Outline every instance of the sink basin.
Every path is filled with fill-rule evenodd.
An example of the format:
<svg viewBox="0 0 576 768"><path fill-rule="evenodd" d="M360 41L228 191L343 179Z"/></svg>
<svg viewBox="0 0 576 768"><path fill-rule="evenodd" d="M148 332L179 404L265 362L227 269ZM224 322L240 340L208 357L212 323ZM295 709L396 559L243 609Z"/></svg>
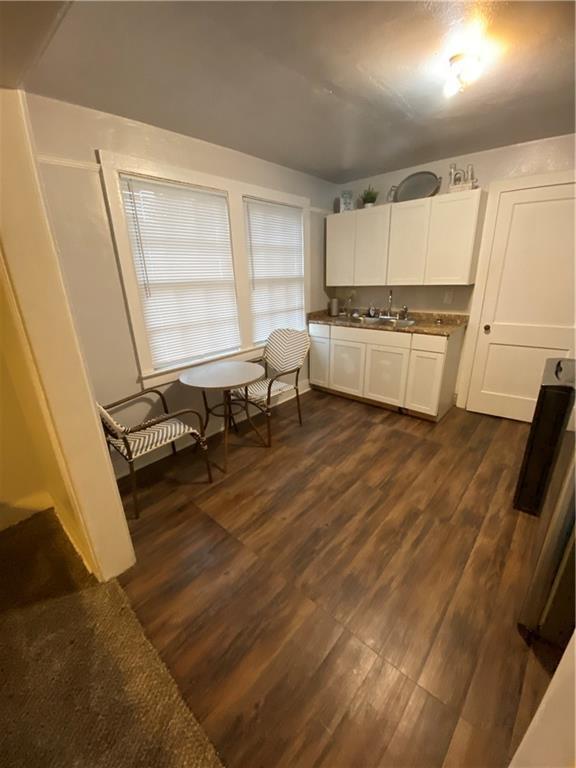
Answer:
<svg viewBox="0 0 576 768"><path fill-rule="evenodd" d="M376 317L359 316L350 318L352 321L361 325L385 325L394 328L403 328L411 326L415 324L415 320L390 318L384 317Z"/></svg>
<svg viewBox="0 0 576 768"><path fill-rule="evenodd" d="M364 316L357 316L355 317L350 317L351 321L363 325L380 325L389 322L387 318L372 317Z"/></svg>
<svg viewBox="0 0 576 768"><path fill-rule="evenodd" d="M415 320L405 319L394 319L390 320L386 321L394 325L394 327L401 328L409 327L415 324Z"/></svg>

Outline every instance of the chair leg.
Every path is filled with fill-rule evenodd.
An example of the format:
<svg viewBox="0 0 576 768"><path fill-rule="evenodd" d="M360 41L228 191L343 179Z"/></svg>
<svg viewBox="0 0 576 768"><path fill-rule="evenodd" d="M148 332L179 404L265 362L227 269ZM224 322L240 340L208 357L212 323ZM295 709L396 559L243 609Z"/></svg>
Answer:
<svg viewBox="0 0 576 768"><path fill-rule="evenodd" d="M132 488L132 492L134 511L134 518L139 520L140 514L138 499L138 492L135 472L133 462L129 461L129 465L130 473Z"/></svg>
<svg viewBox="0 0 576 768"><path fill-rule="evenodd" d="M201 447L204 455L208 477L208 482L211 483L213 482L213 478L212 473L211 466L208 453L208 449L207 444L205 438L202 438Z"/></svg>
<svg viewBox="0 0 576 768"><path fill-rule="evenodd" d="M266 410L267 435L267 439L268 447L271 447L272 440L271 425L271 411L269 405Z"/></svg>
<svg viewBox="0 0 576 768"><path fill-rule="evenodd" d="M297 384L295 388L296 394L296 402L297 406L298 418L300 426L302 426L302 418L300 401L299 396L299 390Z"/></svg>
<svg viewBox="0 0 576 768"><path fill-rule="evenodd" d="M198 434L190 433L191 438L192 437L194 445L194 453L199 447L202 452L205 460L209 483L213 483L213 479L211 465L208 454L208 447L206 438L203 434L199 435Z"/></svg>

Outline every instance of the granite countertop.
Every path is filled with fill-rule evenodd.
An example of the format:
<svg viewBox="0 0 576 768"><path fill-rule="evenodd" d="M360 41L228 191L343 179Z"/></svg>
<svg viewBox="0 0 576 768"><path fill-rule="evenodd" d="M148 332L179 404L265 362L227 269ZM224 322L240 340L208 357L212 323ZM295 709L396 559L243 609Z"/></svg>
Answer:
<svg viewBox="0 0 576 768"><path fill-rule="evenodd" d="M409 312L409 319L415 320L414 325L403 327L395 327L391 324L372 324L364 323L360 320L353 320L344 315L332 318L327 311L316 311L308 314L307 318L309 322L345 327L387 331L402 333L414 333L448 337L461 327L466 326L468 322L468 315L459 314L424 312Z"/></svg>

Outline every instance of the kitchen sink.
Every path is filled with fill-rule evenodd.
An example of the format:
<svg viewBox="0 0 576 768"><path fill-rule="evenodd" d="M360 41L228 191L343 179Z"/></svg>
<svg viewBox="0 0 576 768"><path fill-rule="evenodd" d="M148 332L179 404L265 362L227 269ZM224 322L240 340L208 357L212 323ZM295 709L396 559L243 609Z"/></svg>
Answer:
<svg viewBox="0 0 576 768"><path fill-rule="evenodd" d="M396 328L404 328L409 327L415 324L415 320L407 319L403 319L385 318L380 321L391 325Z"/></svg>
<svg viewBox="0 0 576 768"><path fill-rule="evenodd" d="M384 317L374 317L361 316L357 317L351 317L352 321L362 325L380 325L389 326L393 328L404 328L409 327L415 324L415 320L390 318Z"/></svg>

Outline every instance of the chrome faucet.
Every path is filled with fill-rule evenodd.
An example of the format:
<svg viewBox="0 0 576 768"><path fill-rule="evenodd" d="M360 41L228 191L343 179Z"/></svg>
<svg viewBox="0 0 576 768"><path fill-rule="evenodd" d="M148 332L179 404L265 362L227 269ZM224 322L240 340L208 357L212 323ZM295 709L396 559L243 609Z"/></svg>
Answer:
<svg viewBox="0 0 576 768"><path fill-rule="evenodd" d="M349 317L352 315L352 301L353 297L351 293L347 298L346 303L346 316Z"/></svg>
<svg viewBox="0 0 576 768"><path fill-rule="evenodd" d="M393 296L393 292L391 289L389 292L388 303L387 317L392 317Z"/></svg>

